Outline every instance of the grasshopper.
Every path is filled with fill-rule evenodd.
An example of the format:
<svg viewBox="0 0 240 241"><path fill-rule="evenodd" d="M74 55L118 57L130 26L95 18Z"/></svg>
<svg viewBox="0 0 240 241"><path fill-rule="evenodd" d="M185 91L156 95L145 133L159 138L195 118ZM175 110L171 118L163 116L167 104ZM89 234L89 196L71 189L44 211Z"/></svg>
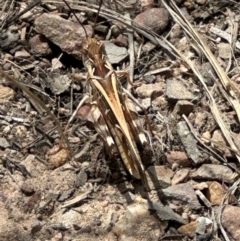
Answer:
<svg viewBox="0 0 240 241"><path fill-rule="evenodd" d="M116 146L127 169L131 175L138 179L141 179L147 188L147 182L144 173L144 169L139 152L137 148L137 144L144 146L148 143L138 116L135 105L126 95L123 91L118 75L106 57L103 43L101 43L94 38L87 38L83 46L82 52L83 60L88 75L87 79L92 91L92 107L90 113L94 122L96 130L102 137L108 150L112 150L116 144Z"/></svg>

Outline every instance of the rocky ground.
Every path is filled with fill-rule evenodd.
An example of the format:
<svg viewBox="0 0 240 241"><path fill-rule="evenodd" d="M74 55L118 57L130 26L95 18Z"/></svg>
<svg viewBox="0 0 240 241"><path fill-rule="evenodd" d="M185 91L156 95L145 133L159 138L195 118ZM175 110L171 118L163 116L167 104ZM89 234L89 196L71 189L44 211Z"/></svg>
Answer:
<svg viewBox="0 0 240 241"><path fill-rule="evenodd" d="M101 11L94 25L100 1L68 1L72 10L60 1L15 1L0 1L1 11L0 48L1 52L0 117L0 240L38 241L123 240L131 241L138 240L240 240L239 178L240 143L239 128L240 113L239 92L240 77L239 72L239 3L233 1L179 0L163 1L157 5L150 1L103 1ZM111 157L100 135L94 130L96 125L88 115L90 103L88 99L78 110L78 104L89 91L86 71L82 63L81 48L86 37L86 32L104 43L107 56L115 69L127 71L138 87L132 88L121 78L122 84L146 110L148 118L145 117L143 109L137 106L139 117L150 140L151 154L143 158L145 173L150 190L146 190L140 180L136 180L127 173L119 155ZM135 21L131 24L126 15L127 11ZM77 21L72 11L77 15L85 29ZM141 156L147 151L140 149ZM64 138L68 140L68 148L65 143ZM76 117L72 118L77 109Z"/></svg>

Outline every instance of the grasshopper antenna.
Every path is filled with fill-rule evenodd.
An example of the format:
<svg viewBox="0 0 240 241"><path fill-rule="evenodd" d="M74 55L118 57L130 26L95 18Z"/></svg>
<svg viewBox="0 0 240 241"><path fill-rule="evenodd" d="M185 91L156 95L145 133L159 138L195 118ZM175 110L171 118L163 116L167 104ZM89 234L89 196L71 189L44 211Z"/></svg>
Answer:
<svg viewBox="0 0 240 241"><path fill-rule="evenodd" d="M77 20L84 30L86 36L88 39L88 35L86 30L84 26L81 22L79 18L77 16L74 11L70 6L66 0L63 0L63 1L69 9L73 14L74 16ZM101 1L102 3L102 0Z"/></svg>
<svg viewBox="0 0 240 241"><path fill-rule="evenodd" d="M95 29L98 18L102 4L103 4L103 0L100 0L100 3L97 11L97 15L94 22L93 31L93 36L95 36Z"/></svg>

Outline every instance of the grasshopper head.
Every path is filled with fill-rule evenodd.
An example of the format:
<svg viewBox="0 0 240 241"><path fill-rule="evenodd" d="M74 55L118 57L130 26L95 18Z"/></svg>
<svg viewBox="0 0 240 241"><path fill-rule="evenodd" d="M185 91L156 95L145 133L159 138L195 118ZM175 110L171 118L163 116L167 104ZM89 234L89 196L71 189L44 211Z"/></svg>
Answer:
<svg viewBox="0 0 240 241"><path fill-rule="evenodd" d="M94 38L87 38L87 39L83 45L82 55L83 61L84 64L87 69L90 67L95 70L95 74L101 77L103 77L106 75L107 71L106 67L105 66L105 59L106 61L104 45Z"/></svg>
<svg viewBox="0 0 240 241"><path fill-rule="evenodd" d="M100 55L104 55L105 53L104 45L94 38L87 38L85 42L83 43L82 50L83 58L88 58L94 60L95 56Z"/></svg>

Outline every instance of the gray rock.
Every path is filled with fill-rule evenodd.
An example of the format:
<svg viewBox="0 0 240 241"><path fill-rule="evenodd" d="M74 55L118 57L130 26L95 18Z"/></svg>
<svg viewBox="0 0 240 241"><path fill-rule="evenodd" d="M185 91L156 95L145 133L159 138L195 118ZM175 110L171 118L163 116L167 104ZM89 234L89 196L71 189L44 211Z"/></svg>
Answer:
<svg viewBox="0 0 240 241"><path fill-rule="evenodd" d="M24 59L29 59L31 55L24 49L23 49L16 51L14 55L15 58Z"/></svg>
<svg viewBox="0 0 240 241"><path fill-rule="evenodd" d="M155 212L159 219L162 220L169 221L173 221L177 222L181 224L185 224L186 223L182 218L182 217L174 212L173 211L170 207L166 206L164 206L158 202L150 202L149 205L149 209Z"/></svg>
<svg viewBox="0 0 240 241"><path fill-rule="evenodd" d="M70 189L63 191L61 195L58 199L59 202L62 202L68 199L74 194L75 190L74 188L70 188Z"/></svg>
<svg viewBox="0 0 240 241"><path fill-rule="evenodd" d="M15 95L15 91L11 88L6 86L4 86L0 84L0 103L4 103L9 101L9 100L13 99Z"/></svg>
<svg viewBox="0 0 240 241"><path fill-rule="evenodd" d="M10 146L10 145L6 139L1 137L0 138L0 147L5 148L11 147Z"/></svg>
<svg viewBox="0 0 240 241"><path fill-rule="evenodd" d="M187 100L191 100L195 98L195 97L187 88L181 81L174 79L168 79L166 83L166 96L170 101Z"/></svg>
<svg viewBox="0 0 240 241"><path fill-rule="evenodd" d="M217 79L216 75L210 63L208 62L204 63L198 68L199 71L202 75L204 79L204 81L208 86L212 86L214 83L215 79Z"/></svg>
<svg viewBox="0 0 240 241"><path fill-rule="evenodd" d="M199 150L197 146L197 141L189 130L187 124L183 121L182 121L177 124L177 131L180 138L181 142L185 149L187 153L189 158L191 158L193 162L197 164L202 163L209 157L204 153L202 154Z"/></svg>
<svg viewBox="0 0 240 241"><path fill-rule="evenodd" d="M44 13L39 17L35 20L35 27L36 31L46 37L52 42L61 48L65 52L72 55L77 58L81 60L81 55L80 46L83 40L86 36L84 29L77 23L72 22L64 19L57 15ZM86 25L85 28L88 36L92 36L92 28L90 25Z"/></svg>
<svg viewBox="0 0 240 241"><path fill-rule="evenodd" d="M35 233L40 231L42 227L41 223L40 222L36 220L36 221L32 223L31 228L31 234L35 234Z"/></svg>
<svg viewBox="0 0 240 241"><path fill-rule="evenodd" d="M213 221L205 217L200 217L196 220L198 221L198 225L196 231L196 233L203 235L203 234L207 233L208 230L211 230L212 222Z"/></svg>
<svg viewBox="0 0 240 241"><path fill-rule="evenodd" d="M187 116L192 112L194 106L193 103L190 102L186 100L179 100L176 104L175 109L174 107L173 113L175 113L181 115L183 114Z"/></svg>
<svg viewBox="0 0 240 241"><path fill-rule="evenodd" d="M221 165L215 164L204 164L194 172L191 175L191 177L197 179L217 180L222 182L233 183L237 175L238 174L234 174L232 170L229 167Z"/></svg>
<svg viewBox="0 0 240 241"><path fill-rule="evenodd" d="M143 98L150 97L148 98L153 98L153 97L155 98L161 96L163 93L163 83L154 83L152 84L143 84L139 87L136 90L137 93L139 97Z"/></svg>
<svg viewBox="0 0 240 241"><path fill-rule="evenodd" d="M190 171L188 168L183 168L179 170L175 173L175 174L172 179L172 185L175 185L181 182L182 182L188 178Z"/></svg>
<svg viewBox="0 0 240 241"><path fill-rule="evenodd" d="M201 129L202 126L205 125L205 124L207 120L207 115L209 114L202 112L197 112L195 118L194 122L195 126L197 129Z"/></svg>
<svg viewBox="0 0 240 241"><path fill-rule="evenodd" d="M171 178L173 177L174 173L172 170L163 166L150 166L147 170L148 175L149 183L151 189L155 189L157 190L161 188L165 188L171 185Z"/></svg>
<svg viewBox="0 0 240 241"><path fill-rule="evenodd" d="M229 150L228 145L221 131L222 130L215 130L211 139L211 145L220 152L222 152L225 157L235 158L235 154ZM234 137L234 141L238 139Z"/></svg>
<svg viewBox="0 0 240 241"><path fill-rule="evenodd" d="M57 74L52 75L50 79L50 76L47 80L53 93L56 94L60 94L67 90L71 83L71 79L66 75L62 75L59 73L55 73Z"/></svg>
<svg viewBox="0 0 240 241"><path fill-rule="evenodd" d="M85 184L87 180L87 175L86 173L83 169L77 174L76 179L75 186L78 187L80 187L84 185Z"/></svg>
<svg viewBox="0 0 240 241"><path fill-rule="evenodd" d="M227 231L233 238L233 240L240 240L240 231L239 227L240 219L240 207L228 205L224 208L222 215L222 224L226 232Z"/></svg>
<svg viewBox="0 0 240 241"><path fill-rule="evenodd" d="M128 55L128 53L127 49L123 47L119 47L114 44L110 42L104 42L105 50L107 56L110 63L112 64L116 64L120 62L125 59Z"/></svg>
<svg viewBox="0 0 240 241"><path fill-rule="evenodd" d="M200 209L201 207L201 206L195 193L192 187L189 183L183 183L185 184L180 184L171 186L165 189L158 191L159 195L165 200L174 201L178 203L187 204L190 208L195 209Z"/></svg>
<svg viewBox="0 0 240 241"><path fill-rule="evenodd" d="M232 51L231 53L231 48L230 44L226 43L222 43L224 42L220 43L219 43L217 47L218 47L219 54L219 58L220 57L224 59L229 59L231 57Z"/></svg>
<svg viewBox="0 0 240 241"><path fill-rule="evenodd" d="M151 108L151 98L146 98L142 99L139 99L138 101L145 110L147 110L150 106ZM141 111L143 110L139 108L139 110L138 110L138 106L136 106L136 109L139 111Z"/></svg>
<svg viewBox="0 0 240 241"><path fill-rule="evenodd" d="M7 30L7 31L2 33L0 36L0 46L3 50L4 49L14 48L18 42L19 38L20 38L20 34L16 31L11 30Z"/></svg>
<svg viewBox="0 0 240 241"><path fill-rule="evenodd" d="M168 221L163 221L161 222L156 218L149 213L147 203L135 203L128 206L126 214L120 218L118 222L115 225L112 230L117 236L119 240L133 241L142 240L150 241L151 240L157 240L163 235L163 231L167 226Z"/></svg>
<svg viewBox="0 0 240 241"><path fill-rule="evenodd" d="M31 49L36 56L46 56L51 54L52 52L51 48L50 48L48 39L42 35L36 35L30 39L29 42Z"/></svg>
<svg viewBox="0 0 240 241"><path fill-rule="evenodd" d="M125 197L127 203L130 204L128 203L133 203L136 198L136 197L132 192L128 191L124 194L124 198Z"/></svg>
<svg viewBox="0 0 240 241"><path fill-rule="evenodd" d="M23 181L20 186L21 191L27 195L30 195L34 193L35 192L35 188L33 184L31 179L26 179L28 180Z"/></svg>

